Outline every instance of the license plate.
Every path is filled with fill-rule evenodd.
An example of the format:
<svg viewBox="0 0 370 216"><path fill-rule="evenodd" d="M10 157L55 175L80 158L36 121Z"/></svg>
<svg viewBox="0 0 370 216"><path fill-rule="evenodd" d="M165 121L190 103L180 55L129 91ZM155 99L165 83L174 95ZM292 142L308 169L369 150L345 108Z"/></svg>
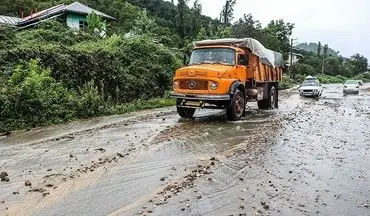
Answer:
<svg viewBox="0 0 370 216"><path fill-rule="evenodd" d="M202 103L201 101L186 101L185 104L187 106L193 106L200 107Z"/></svg>

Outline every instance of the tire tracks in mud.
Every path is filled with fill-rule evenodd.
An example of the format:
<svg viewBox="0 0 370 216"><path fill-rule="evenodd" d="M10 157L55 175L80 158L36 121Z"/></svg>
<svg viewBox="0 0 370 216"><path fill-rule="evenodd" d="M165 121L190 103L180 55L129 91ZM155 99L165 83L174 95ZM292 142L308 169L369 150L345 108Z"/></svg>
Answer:
<svg viewBox="0 0 370 216"><path fill-rule="evenodd" d="M150 145L154 136L153 137L153 132L140 137L135 134L135 140L129 144L125 151L120 151L116 149L109 149L112 147L102 148L96 148L92 150L95 159L90 162L84 161L74 168L68 166L61 172L52 172L52 169L48 169L51 173L43 176L40 180L34 179L30 188L20 188L23 197L20 202L7 202L5 214L16 215L30 215L40 210L51 206L59 200L62 199L75 191L82 190L106 177L116 166L129 163L133 161L136 153L142 151ZM67 135L54 138L48 140L44 140L27 144L33 146L44 146L50 144L55 145L56 141L60 145L69 145L84 136L90 137L102 132L111 130L120 127L130 127L133 125L139 125L154 118L161 118L164 116L172 115L173 111L168 112L163 112L140 116L136 118L85 130L72 133ZM70 154L71 159L77 159L80 155L74 155ZM159 133L158 128L154 133ZM38 153L41 157L44 153ZM159 121L165 121L164 118ZM170 122L169 125L174 124Z"/></svg>
<svg viewBox="0 0 370 216"><path fill-rule="evenodd" d="M224 128L218 127L226 122L221 122L217 124L210 123L212 128L208 130L209 124L202 122L189 122L164 130L154 139L156 144L170 142L175 137L185 146L184 150L194 155L198 155L203 157L208 154L211 159L220 158L219 163L210 163L213 166L212 171L199 174L200 169L193 169L183 177L175 177L168 183L163 186L164 188L151 199L149 203L145 204L143 210L137 212L138 215L142 214L151 213L156 209L150 208L149 212L144 212L150 203L157 208L167 205L169 201L178 195L198 186L195 184L199 181L205 181L212 182L216 179L217 181L222 180L227 187L222 186L223 190L207 195L217 199L218 195L235 187L242 177L238 177L243 172L244 164L241 165L237 155L249 153L255 155L252 157L257 157L265 147L271 137L276 131L280 124L281 117L276 117L270 118L266 120L254 119L244 120L238 123L229 123L231 127L235 128L235 133L243 134L235 140L232 146L228 145L229 141L226 135L222 139L213 136L215 132L221 134ZM179 212L187 211L192 200L186 199L185 203L182 199L179 203L183 203L183 207L179 208ZM221 168L224 169L230 169L229 173L238 170L231 176L222 172L213 173ZM111 215L117 215L129 211L126 207L119 211ZM254 124L253 128L248 127L244 128L243 124ZM202 161L195 160L194 163L198 163L198 167L202 167ZM202 195L197 195L194 199L202 199ZM258 127L260 133L255 133ZM194 179L188 177L196 175Z"/></svg>

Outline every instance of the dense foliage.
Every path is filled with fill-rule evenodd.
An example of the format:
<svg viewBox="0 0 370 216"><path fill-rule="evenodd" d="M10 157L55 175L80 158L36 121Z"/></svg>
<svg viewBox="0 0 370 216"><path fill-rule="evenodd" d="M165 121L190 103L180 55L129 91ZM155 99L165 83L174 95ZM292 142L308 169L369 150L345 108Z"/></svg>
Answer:
<svg viewBox="0 0 370 216"><path fill-rule="evenodd" d="M115 35L103 38L83 32L75 32L56 22L47 22L34 29L15 32L11 29L2 27L0 61L1 78L0 83L0 106L2 107L0 115L0 131L48 123L56 123L79 117L85 117L106 114L110 106L115 106L140 99L148 99L164 96L170 85L173 71L181 65L176 53L157 43L151 38L145 35L130 37Z"/></svg>

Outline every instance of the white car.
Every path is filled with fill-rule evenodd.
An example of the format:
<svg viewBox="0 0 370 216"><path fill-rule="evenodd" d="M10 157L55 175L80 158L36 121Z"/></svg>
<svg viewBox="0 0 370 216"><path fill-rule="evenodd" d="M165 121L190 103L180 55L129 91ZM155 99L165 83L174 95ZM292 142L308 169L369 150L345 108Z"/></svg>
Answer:
<svg viewBox="0 0 370 216"><path fill-rule="evenodd" d="M357 94L359 93L359 82L356 80L347 80L344 84L343 89L343 93L346 94L352 93Z"/></svg>
<svg viewBox="0 0 370 216"><path fill-rule="evenodd" d="M301 96L312 97L318 97L322 95L323 89L322 85L320 84L318 80L305 80L301 85L299 89L299 93Z"/></svg>
<svg viewBox="0 0 370 216"><path fill-rule="evenodd" d="M305 80L317 80L317 78L313 76L310 75L306 77Z"/></svg>

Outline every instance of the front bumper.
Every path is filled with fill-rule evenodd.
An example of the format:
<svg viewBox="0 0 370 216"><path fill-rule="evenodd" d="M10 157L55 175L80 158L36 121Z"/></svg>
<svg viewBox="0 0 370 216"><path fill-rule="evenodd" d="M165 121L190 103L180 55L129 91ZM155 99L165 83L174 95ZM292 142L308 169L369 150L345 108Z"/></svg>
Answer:
<svg viewBox="0 0 370 216"><path fill-rule="evenodd" d="M211 95L193 94L180 94L172 92L170 94L171 97L181 99L191 100L208 101L229 101L231 98L230 94L218 95Z"/></svg>
<svg viewBox="0 0 370 216"><path fill-rule="evenodd" d="M343 89L343 92L346 93L355 93L355 94L359 93L359 89Z"/></svg>
<svg viewBox="0 0 370 216"><path fill-rule="evenodd" d="M304 92L302 91L298 93L302 96L315 96L319 95L319 92Z"/></svg>

